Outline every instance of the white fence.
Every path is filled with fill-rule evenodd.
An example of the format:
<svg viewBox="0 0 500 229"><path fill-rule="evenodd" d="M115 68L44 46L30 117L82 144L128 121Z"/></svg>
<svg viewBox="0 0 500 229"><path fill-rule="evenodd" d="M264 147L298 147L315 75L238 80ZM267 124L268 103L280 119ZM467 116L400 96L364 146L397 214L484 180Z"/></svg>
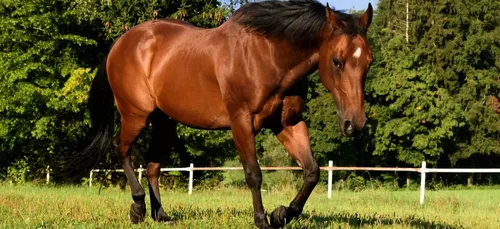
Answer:
<svg viewBox="0 0 500 229"><path fill-rule="evenodd" d="M328 171L328 198L330 199L332 195L333 171L398 171L417 172L421 174L420 197L420 204L424 204L425 185L427 173L500 173L500 169L489 168L483 169L474 169L452 168L427 168L424 160L422 164L421 168L402 168L380 167L341 167L333 166L333 161L329 161L329 165L324 167L320 167L321 170ZM182 171L189 172L188 194L191 195L193 190L193 175L194 171L219 171L242 170L244 169L241 167L195 167L191 162L190 167L176 168L161 168L161 172L174 171ZM123 172L123 169L110 170L108 169L95 169L90 171L89 186L92 186L93 174L97 172ZM302 167L261 167L261 170L302 170ZM138 178L141 179L143 174L146 170L140 166L140 168L135 170L138 174ZM47 180L49 177L48 172L47 174Z"/></svg>

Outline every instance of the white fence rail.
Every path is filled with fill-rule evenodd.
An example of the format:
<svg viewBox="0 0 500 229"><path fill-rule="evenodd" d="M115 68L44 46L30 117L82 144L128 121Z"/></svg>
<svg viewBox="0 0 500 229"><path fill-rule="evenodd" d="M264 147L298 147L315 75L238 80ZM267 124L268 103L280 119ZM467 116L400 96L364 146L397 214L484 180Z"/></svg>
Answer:
<svg viewBox="0 0 500 229"><path fill-rule="evenodd" d="M333 166L333 161L329 161L328 166L320 167L321 170L328 171L328 191L327 195L330 200L332 195L333 177L333 171L398 171L417 172L421 174L420 197L420 204L424 204L425 185L427 173L500 173L500 169L493 168L477 169L449 168L427 168L424 160L422 164L421 168L402 168L380 167L341 167ZM162 168L159 170L163 172L172 171L182 171L189 172L188 194L191 195L193 190L193 181L194 177L193 175L194 171L226 171L243 170L243 167L196 167L191 163L189 167L175 168ZM112 170L108 169L95 169L90 171L89 184L90 188L92 186L93 178L93 174L99 172L123 172L123 169L116 169ZM302 170L302 167L261 167L261 170ZM138 174L138 178L142 179L143 173L147 170L141 167L135 170ZM49 171L47 174L47 183L49 178Z"/></svg>

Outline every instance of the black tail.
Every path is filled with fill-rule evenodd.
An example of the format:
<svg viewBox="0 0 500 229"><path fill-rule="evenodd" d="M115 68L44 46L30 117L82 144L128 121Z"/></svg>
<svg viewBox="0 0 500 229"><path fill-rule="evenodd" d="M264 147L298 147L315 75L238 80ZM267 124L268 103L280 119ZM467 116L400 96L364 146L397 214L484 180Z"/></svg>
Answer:
<svg viewBox="0 0 500 229"><path fill-rule="evenodd" d="M106 58L101 64L95 77L92 83L88 99L88 104L91 122L91 134L92 138L90 144L84 149L76 154L72 155L70 159L66 161L68 174L71 178L77 176L83 173L88 174L87 172L94 167L98 163L100 156L104 153L108 153L112 148L112 137L114 129L114 115L115 110L114 105L114 98L108 79L106 69Z"/></svg>

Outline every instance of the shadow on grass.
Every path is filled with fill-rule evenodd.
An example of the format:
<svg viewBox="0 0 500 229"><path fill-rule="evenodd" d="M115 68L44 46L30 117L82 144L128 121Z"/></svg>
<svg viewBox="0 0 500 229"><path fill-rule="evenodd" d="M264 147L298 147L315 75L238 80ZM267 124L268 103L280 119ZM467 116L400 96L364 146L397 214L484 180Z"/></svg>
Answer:
<svg viewBox="0 0 500 229"><path fill-rule="evenodd" d="M357 213L343 212L317 213L305 212L298 219L294 220L285 228L289 229L300 228L330 228L334 225L347 225L351 228L369 227L378 226L407 226L412 228L451 229L465 228L462 225L453 225L443 222L423 218L413 215L401 217L386 215L379 215L375 214L371 215L362 215ZM224 215L237 218L244 217L249 219L253 224L253 212L252 208L244 209L229 208L223 209L219 208L211 209L205 209L194 207L177 206L173 208L169 209L169 214L176 220L197 220L209 216L217 216ZM268 218L271 212L267 212Z"/></svg>
<svg viewBox="0 0 500 229"><path fill-rule="evenodd" d="M353 228L376 226L380 226L401 225L416 228L449 229L465 228L463 226L451 225L444 222L435 221L412 215L410 216L402 217L383 215L361 215L357 213L342 212L327 214L312 214L308 212L303 214L296 222L298 224L308 225L308 228L323 228L327 225L334 223L346 224Z"/></svg>

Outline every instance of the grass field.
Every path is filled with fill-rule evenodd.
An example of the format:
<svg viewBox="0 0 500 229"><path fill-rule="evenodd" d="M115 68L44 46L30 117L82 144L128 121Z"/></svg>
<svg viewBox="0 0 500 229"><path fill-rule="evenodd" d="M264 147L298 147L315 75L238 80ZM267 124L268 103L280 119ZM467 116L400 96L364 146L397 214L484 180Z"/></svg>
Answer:
<svg viewBox="0 0 500 229"><path fill-rule="evenodd" d="M250 191L243 189L218 188L214 190L197 190L189 197L185 191L162 190L162 201L167 212L175 217L176 223L172 226L167 226L153 222L150 218L149 204L146 222L138 225L130 225L127 216L131 202L130 192L112 188L103 189L100 195L97 188L69 186L63 187L40 187L28 185L19 186L6 184L0 184L0 228L7 228L253 228L253 222ZM325 191L320 188L313 193L305 208L303 216L289 224L286 228L459 228L500 228L500 190L480 190L426 191L426 202L424 206L419 206L419 191L389 191L371 190L358 192L334 191L332 200L327 199ZM263 200L268 213L281 204L289 203L295 193L291 190L283 190L279 192L263 191Z"/></svg>

